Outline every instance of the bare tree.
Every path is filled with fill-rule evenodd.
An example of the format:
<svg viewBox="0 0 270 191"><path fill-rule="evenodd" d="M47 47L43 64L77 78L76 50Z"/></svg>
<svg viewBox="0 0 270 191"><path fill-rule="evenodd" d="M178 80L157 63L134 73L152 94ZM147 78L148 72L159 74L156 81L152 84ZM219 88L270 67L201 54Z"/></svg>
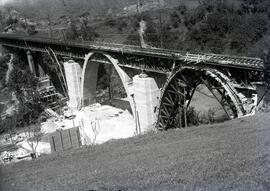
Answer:
<svg viewBox="0 0 270 191"><path fill-rule="evenodd" d="M43 134L41 133L40 129L40 125L41 124L37 123L33 125L31 125L26 127L24 131L25 137L27 138L27 142L30 147L31 147L31 152L32 150L31 156L33 159L36 158L37 154L37 148L41 140Z"/></svg>
<svg viewBox="0 0 270 191"><path fill-rule="evenodd" d="M100 122L96 117L94 121L91 121L91 126L93 133L93 137L91 141L91 145L95 145L96 144L96 140L98 135L100 131Z"/></svg>

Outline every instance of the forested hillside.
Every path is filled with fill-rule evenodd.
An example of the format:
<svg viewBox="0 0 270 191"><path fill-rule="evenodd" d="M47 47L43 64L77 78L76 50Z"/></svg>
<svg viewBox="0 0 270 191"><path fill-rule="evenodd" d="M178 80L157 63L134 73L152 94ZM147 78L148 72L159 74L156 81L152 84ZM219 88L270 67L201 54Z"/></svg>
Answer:
<svg viewBox="0 0 270 191"><path fill-rule="evenodd" d="M88 11L93 13L94 14L103 14L111 8L114 9L124 8L126 6L131 4L136 3L136 0L20 0L15 4L11 5L28 16L33 18L36 17L47 17L47 13L52 13L52 16L56 18L63 15L75 14L79 14Z"/></svg>
<svg viewBox="0 0 270 191"><path fill-rule="evenodd" d="M189 1L185 0L179 1L175 0L165 1L159 1L160 6L155 9L145 9L141 14L129 15L128 12L132 13L132 5L136 5L137 0L81 0L77 1L71 0L45 0L47 1L36 0L34 4L26 0L20 0L24 6L15 5L23 15L27 15L34 20L43 19L50 16L52 27L55 36L69 39L92 40L99 40L132 44L139 44L138 27L138 22L142 17L147 23L147 28L145 37L149 44L156 47L161 47L192 51L199 51L215 53L234 54L263 57L268 54L269 49L270 15L270 0L237 0L233 1L229 0L197 0ZM143 0L141 6L146 6L156 2L152 0ZM65 35L56 30L60 28L65 30ZM119 15L122 12L127 14ZM34 11L35 10L40 10L40 12Z"/></svg>
<svg viewBox="0 0 270 191"><path fill-rule="evenodd" d="M11 3L7 3L6 6L12 6L29 17L35 18L36 17L47 17L47 13L52 13L52 17L58 18L64 15L68 15L72 14L79 15L86 12L90 12L94 15L103 15L109 12L113 12L115 13L120 11L124 8L137 4L138 0L14 0L9 2ZM175 0L140 0L141 4L154 3L158 3L164 6L174 6L179 4L179 1ZM182 0L182 2L188 2L188 1L197 3L197 0Z"/></svg>
<svg viewBox="0 0 270 191"><path fill-rule="evenodd" d="M270 38L270 1L266 0L255 1L249 0L241 0L232 2L230 1L221 1L217 0L207 1L200 1L198 6L194 8L189 8L184 4L180 5L173 9L162 10L161 17L159 12L155 14L151 12L147 12L143 14L143 18L147 21L146 38L149 43L155 46L162 46L166 48L170 48L191 51L202 51L204 52L256 56L262 57L269 53Z"/></svg>

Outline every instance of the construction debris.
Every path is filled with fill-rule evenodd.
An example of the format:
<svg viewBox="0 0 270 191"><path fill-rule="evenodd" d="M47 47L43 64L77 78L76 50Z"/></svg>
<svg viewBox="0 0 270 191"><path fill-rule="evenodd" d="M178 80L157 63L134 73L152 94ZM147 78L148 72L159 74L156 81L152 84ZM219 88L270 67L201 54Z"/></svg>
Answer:
<svg viewBox="0 0 270 191"><path fill-rule="evenodd" d="M135 122L131 114L127 110L123 111L123 110L106 105L95 104L90 106L86 107L79 111L73 111L74 115L74 119L65 119L60 122L54 122L62 129L67 129L75 127L79 127L82 145L87 145L100 144L112 139L118 139L131 137L135 135Z"/></svg>
<svg viewBox="0 0 270 191"><path fill-rule="evenodd" d="M45 110L48 115L51 116L47 121L41 124L41 132L43 135L36 148L37 155L43 154L47 154L64 150L67 148L66 140L69 140L69 134L71 135L71 142L73 146L69 148L75 148L74 146L75 134L71 133L74 129L78 129L78 140L80 144L75 145L91 145L100 144L113 139L119 139L128 138L136 135L135 121L131 114L126 110L119 109L111 106L105 105L95 104L81 109L80 111L76 110L72 111L70 108L64 107L62 116L50 109ZM31 160L31 156L32 150L26 135L22 133L13 138L16 143L17 150L10 152L1 153L1 162L16 162L22 160ZM65 141L58 141L55 139L55 135L59 135L59 131L63 138L58 140L65 140ZM53 136L58 145L52 147L52 138ZM62 135L67 134L67 137ZM63 148L65 149L58 149Z"/></svg>

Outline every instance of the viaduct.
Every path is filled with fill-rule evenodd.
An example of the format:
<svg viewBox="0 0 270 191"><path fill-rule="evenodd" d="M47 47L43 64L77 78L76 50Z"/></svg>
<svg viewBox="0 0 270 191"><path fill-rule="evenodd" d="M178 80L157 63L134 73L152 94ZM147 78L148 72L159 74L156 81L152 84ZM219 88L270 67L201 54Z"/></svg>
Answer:
<svg viewBox="0 0 270 191"><path fill-rule="evenodd" d="M37 52L48 53L56 64L60 64L57 58L66 57L72 58L68 61L64 63L65 72L63 81L67 86L70 104L76 107L82 107L95 103L96 88L98 68L100 64L111 64L116 70L120 77L130 102L134 117L138 118L142 131L146 131L150 128L154 126L161 130L172 128L185 126L187 121L185 113L190 103L194 93L198 85L203 84L208 88L220 104L230 119L254 114L259 100L256 88L254 84L263 80L265 69L263 60L258 58L240 57L214 54L194 53L190 53L173 50L154 48L143 48L138 46L134 46L119 44L110 44L93 42L83 43L70 41L66 42L59 40L16 35L10 34L0 34L0 44L4 47L15 51L18 49L24 50L27 54L29 66L32 71L35 69L32 53ZM71 59L82 59L83 61L83 67Z"/></svg>

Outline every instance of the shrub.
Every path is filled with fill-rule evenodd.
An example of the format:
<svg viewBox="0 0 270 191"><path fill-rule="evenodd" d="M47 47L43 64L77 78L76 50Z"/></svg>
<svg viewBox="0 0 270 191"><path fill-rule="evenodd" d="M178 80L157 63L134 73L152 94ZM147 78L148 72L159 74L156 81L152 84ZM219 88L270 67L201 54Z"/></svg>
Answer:
<svg viewBox="0 0 270 191"><path fill-rule="evenodd" d="M105 25L111 27L115 27L117 23L115 19L112 19L110 18L106 20Z"/></svg>
<svg viewBox="0 0 270 191"><path fill-rule="evenodd" d="M125 21L121 21L121 23L120 21L117 27L118 32L119 31L123 31L124 28L127 28L128 25L127 24Z"/></svg>
<svg viewBox="0 0 270 191"><path fill-rule="evenodd" d="M181 19L175 10L170 16L170 18L172 25L174 28L178 28L180 23L181 23Z"/></svg>
<svg viewBox="0 0 270 191"><path fill-rule="evenodd" d="M199 125L200 122L199 117L199 112L196 111L194 107L189 107L187 111L187 120L188 126L197 125Z"/></svg>

